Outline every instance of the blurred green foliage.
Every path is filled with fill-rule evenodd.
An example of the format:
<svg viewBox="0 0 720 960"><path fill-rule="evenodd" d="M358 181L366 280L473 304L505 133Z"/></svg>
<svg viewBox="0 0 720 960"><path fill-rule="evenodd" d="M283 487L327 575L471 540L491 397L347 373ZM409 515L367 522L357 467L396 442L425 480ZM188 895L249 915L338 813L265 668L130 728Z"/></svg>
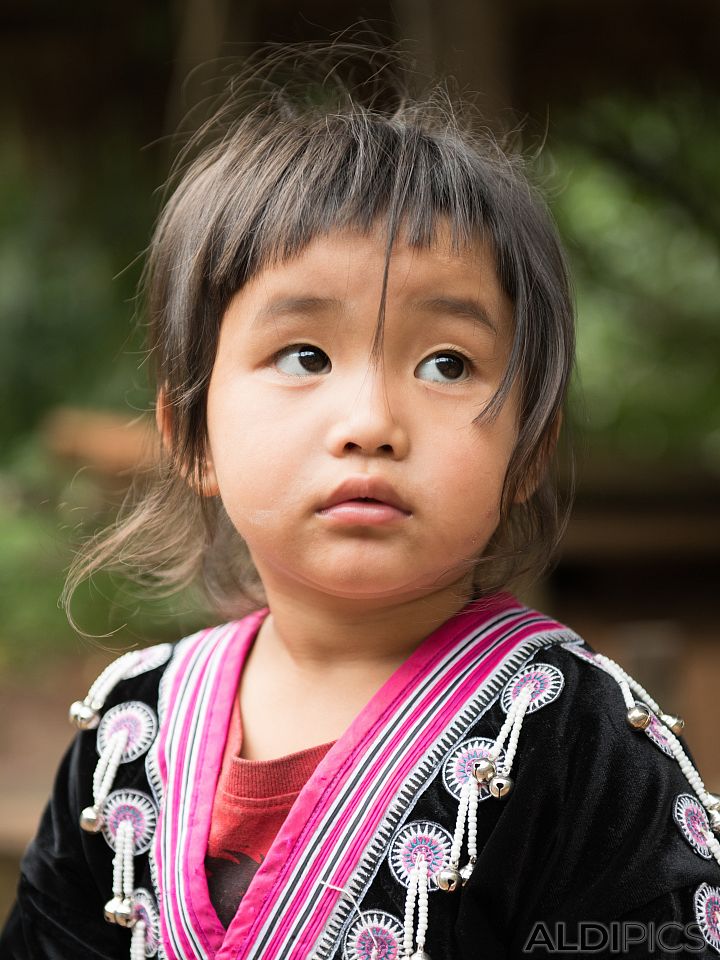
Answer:
<svg viewBox="0 0 720 960"><path fill-rule="evenodd" d="M551 148L560 182L552 206L570 254L578 301L578 376L573 389L574 420L587 434L592 453L625 462L720 473L720 170L720 126L703 100L685 94L658 106L613 100L599 102L560 124L558 143Z"/></svg>
<svg viewBox="0 0 720 960"><path fill-rule="evenodd" d="M9 130L0 149L0 339L0 382L10 402L0 403L0 463L11 460L17 442L23 440L46 411L56 404L141 406L147 401L139 371L141 335L133 321L133 299L140 271L139 256L147 240L153 216L153 173L151 164L119 135L92 143L92 151L82 152L82 144L59 146L52 158L38 158L21 138Z"/></svg>
<svg viewBox="0 0 720 960"><path fill-rule="evenodd" d="M28 663L36 656L82 645L56 605L64 573L81 530L88 534L112 515L96 483L50 461L35 429L45 413L59 403L138 410L147 405L140 331L133 322L133 294L141 270L138 258L148 238L155 210L154 190L162 178L158 157L140 151L119 125L117 133L86 145L67 143L54 157L35 156L19 135L5 134L0 156L0 378L8 398L0 407L0 594L4 597L0 642L0 665ZM573 387L573 417L594 453L628 465L682 465L699 471L720 472L720 211L718 205L720 126L712 118L715 108L697 95L684 94L661 105L608 99L553 121L551 140L539 163L540 176L550 187L552 207L570 253L579 309L579 378ZM125 584L100 577L77 597L75 616L87 631L101 635L129 623L108 641L114 649L148 638L175 636L200 622L203 613L191 598L142 605Z"/></svg>
<svg viewBox="0 0 720 960"><path fill-rule="evenodd" d="M100 649L116 655L136 646L168 639L175 639L209 622L199 599L190 594L180 597L150 599L141 593L136 585L117 577L101 573L82 586L73 597L72 614L85 635L80 636L69 623L58 601L68 566L81 539L111 520L115 508L93 478L82 471L72 474L49 463L37 443L29 443L18 457L12 473L5 473L0 491L0 592L3 616L0 626L0 674L9 668L30 669L41 659Z"/></svg>

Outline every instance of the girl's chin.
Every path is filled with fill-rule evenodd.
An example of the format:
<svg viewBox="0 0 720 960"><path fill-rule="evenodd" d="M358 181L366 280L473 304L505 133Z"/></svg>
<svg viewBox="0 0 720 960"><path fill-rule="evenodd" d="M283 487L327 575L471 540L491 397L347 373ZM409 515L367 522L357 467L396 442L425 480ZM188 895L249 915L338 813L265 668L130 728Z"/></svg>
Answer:
<svg viewBox="0 0 720 960"><path fill-rule="evenodd" d="M368 570L348 572L338 575L338 568L325 572L314 571L298 575L292 575L285 581L289 594L300 588L304 597L311 592L319 603L324 596L330 601L337 600L362 603L391 600L397 603L408 602L430 595L460 580L462 574L458 573L443 578L442 571L435 571L422 578L415 577L411 582L407 578L407 570L403 571L404 576L378 573L368 576ZM282 582L273 577L275 590L283 591Z"/></svg>

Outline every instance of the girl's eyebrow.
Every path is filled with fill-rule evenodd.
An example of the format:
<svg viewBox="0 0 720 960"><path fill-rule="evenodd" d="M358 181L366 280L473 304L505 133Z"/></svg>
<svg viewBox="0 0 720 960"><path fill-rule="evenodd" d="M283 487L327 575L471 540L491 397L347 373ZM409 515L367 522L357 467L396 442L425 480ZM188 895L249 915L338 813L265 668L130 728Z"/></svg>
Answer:
<svg viewBox="0 0 720 960"><path fill-rule="evenodd" d="M430 313L450 315L462 319L471 319L475 324L479 323L489 329L492 333L497 334L497 328L483 304L472 298L468 298L448 296L439 296L412 301L410 305L413 309Z"/></svg>
<svg viewBox="0 0 720 960"><path fill-rule="evenodd" d="M255 315L252 326L256 327L268 320L276 320L283 317L289 318L300 315L312 316L331 311L336 311L342 308L342 303L339 299L313 296L290 296L273 299L260 308ZM485 307L478 301L470 297L439 296L409 301L410 310L428 313L448 315L460 319L471 319L475 325L479 324L490 330L493 334L497 334L497 328Z"/></svg>
<svg viewBox="0 0 720 960"><path fill-rule="evenodd" d="M328 298L312 296L292 296L288 297L281 297L271 300L256 312L252 325L254 327L270 319L277 319L284 316L311 315L338 309L342 306L341 301L334 298Z"/></svg>

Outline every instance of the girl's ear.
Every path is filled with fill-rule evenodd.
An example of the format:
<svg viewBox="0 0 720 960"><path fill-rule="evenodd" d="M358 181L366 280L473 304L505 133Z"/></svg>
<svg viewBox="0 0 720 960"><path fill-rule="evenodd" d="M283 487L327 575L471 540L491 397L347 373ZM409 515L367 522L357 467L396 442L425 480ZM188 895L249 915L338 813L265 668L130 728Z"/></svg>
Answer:
<svg viewBox="0 0 720 960"><path fill-rule="evenodd" d="M549 432L546 442L538 453L536 460L524 481L519 485L518 490L513 502L518 504L526 502L533 494L537 488L554 453L558 442L563 420L563 413L561 409L557 414L554 422Z"/></svg>
<svg viewBox="0 0 720 960"><path fill-rule="evenodd" d="M184 478L194 492L204 497L216 496L220 493L211 456L207 454L202 478L199 477L197 467L192 470L183 470ZM173 446L172 427L172 409L165 401L165 391L162 386L158 391L155 408L155 418L157 427L163 446L168 454L172 453Z"/></svg>

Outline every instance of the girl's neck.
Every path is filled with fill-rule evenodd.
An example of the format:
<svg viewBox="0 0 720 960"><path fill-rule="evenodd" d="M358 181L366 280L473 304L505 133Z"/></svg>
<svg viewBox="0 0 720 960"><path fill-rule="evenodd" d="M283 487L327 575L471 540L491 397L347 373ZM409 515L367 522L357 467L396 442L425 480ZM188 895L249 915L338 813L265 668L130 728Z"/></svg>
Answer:
<svg viewBox="0 0 720 960"><path fill-rule="evenodd" d="M357 601L315 596L307 590L293 592L274 590L266 584L270 613L264 622L256 642L256 655L271 657L278 666L282 661L293 670L306 675L351 672L373 666L392 670L406 659L428 635L456 613L468 602L470 595L469 577L422 596L398 601L387 600Z"/></svg>
<svg viewBox="0 0 720 960"><path fill-rule="evenodd" d="M299 593L273 589L266 576L264 581L271 613L263 621L244 668L239 693L243 727L242 757L253 760L266 760L336 740L395 671L425 638L466 604L470 586L459 582L422 597L400 602L347 602L316 596L306 590Z"/></svg>

